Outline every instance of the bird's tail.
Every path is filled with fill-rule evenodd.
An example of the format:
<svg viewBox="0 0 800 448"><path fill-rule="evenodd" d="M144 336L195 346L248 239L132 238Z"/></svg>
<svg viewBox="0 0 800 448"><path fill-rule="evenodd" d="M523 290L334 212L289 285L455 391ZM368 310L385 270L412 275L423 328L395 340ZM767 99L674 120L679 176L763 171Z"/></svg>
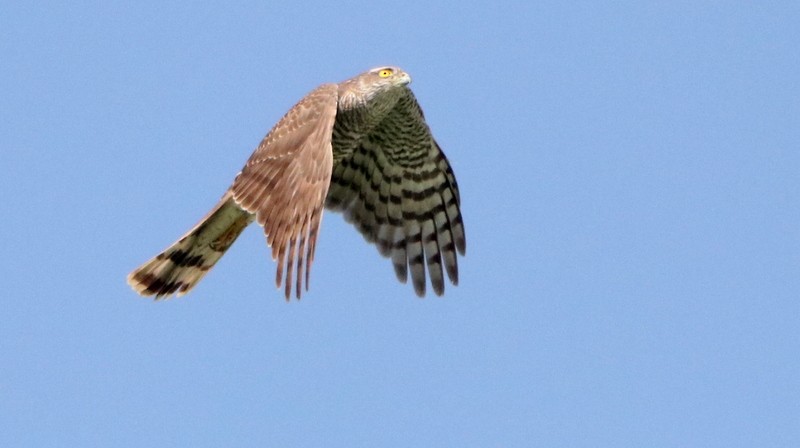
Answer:
<svg viewBox="0 0 800 448"><path fill-rule="evenodd" d="M200 222L168 248L130 273L127 279L129 285L138 293L145 296L153 296L157 299L170 296L176 293L180 296L186 293L197 284L202 277L209 271L253 219L253 215L241 209L234 201L229 191L220 201Z"/></svg>

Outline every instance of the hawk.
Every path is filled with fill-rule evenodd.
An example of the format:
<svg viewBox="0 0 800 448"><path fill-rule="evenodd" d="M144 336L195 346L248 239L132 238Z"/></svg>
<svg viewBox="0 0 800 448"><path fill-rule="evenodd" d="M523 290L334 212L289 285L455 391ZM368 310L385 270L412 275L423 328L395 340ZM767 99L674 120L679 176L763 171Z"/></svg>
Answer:
<svg viewBox="0 0 800 448"><path fill-rule="evenodd" d="M398 67L379 67L337 84L323 84L305 96L283 116L261 142L216 206L189 231L168 248L129 274L127 281L137 293L158 299L188 293L214 265L248 225L255 221L262 227L277 265L276 287L284 286L287 301L294 289L299 300L303 284L308 291L309 275L324 208L342 213L347 221L353 224L368 242L375 244L380 254L391 259L397 278L405 284L409 270L416 294L423 298L426 290L426 267L434 291L438 296L444 293L443 267L452 285L458 282L457 254L465 255L466 244L457 183L449 162L433 137L417 101L409 88L410 76Z"/></svg>

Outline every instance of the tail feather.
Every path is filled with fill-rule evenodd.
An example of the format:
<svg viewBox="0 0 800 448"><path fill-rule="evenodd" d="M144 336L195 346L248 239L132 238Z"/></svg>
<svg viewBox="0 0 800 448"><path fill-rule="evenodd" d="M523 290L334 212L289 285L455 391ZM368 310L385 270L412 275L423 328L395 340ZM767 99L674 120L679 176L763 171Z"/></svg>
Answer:
<svg viewBox="0 0 800 448"><path fill-rule="evenodd" d="M156 299L165 298L175 294L182 296L194 287L222 256L252 220L255 216L241 209L233 200L231 193L226 193L217 205L194 227L171 246L130 273L127 279L129 285L138 293L145 296L155 296Z"/></svg>

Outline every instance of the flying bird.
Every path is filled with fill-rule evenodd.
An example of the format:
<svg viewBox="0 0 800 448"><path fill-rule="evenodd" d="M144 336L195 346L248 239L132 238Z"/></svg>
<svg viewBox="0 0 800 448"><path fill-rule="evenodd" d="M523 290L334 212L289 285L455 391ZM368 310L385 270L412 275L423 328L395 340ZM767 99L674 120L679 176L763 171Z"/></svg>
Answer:
<svg viewBox="0 0 800 448"><path fill-rule="evenodd" d="M221 199L204 218L171 246L129 274L128 283L139 294L159 299L187 293L210 270L248 225L255 221L263 228L273 259L277 261L276 287L284 287L287 301L294 289L299 300L303 286L308 290L309 276L324 207L341 213L382 255L391 259L397 278L405 284L410 273L416 295L423 297L426 291L426 268L434 292L441 296L444 291L444 270L452 284L458 284L457 253L464 256L466 244L457 183L449 162L433 137L417 101L409 88L410 76L400 68L388 66L376 68L339 83L323 84L305 96L283 116L261 142Z"/></svg>

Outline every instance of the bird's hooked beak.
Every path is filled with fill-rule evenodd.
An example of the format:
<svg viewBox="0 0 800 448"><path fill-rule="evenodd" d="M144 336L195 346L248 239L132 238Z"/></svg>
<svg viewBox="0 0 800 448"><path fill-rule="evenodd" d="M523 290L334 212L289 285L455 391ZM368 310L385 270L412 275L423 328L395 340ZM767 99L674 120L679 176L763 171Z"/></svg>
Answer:
<svg viewBox="0 0 800 448"><path fill-rule="evenodd" d="M408 84L411 83L411 78L409 74L405 72L401 72L397 78L397 84L403 86Z"/></svg>

